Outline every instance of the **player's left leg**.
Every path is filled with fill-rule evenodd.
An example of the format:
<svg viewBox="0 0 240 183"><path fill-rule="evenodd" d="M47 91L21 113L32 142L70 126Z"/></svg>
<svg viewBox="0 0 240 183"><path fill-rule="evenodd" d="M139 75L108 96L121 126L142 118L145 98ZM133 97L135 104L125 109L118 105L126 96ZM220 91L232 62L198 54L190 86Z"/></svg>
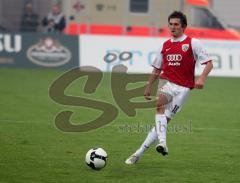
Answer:
<svg viewBox="0 0 240 183"><path fill-rule="evenodd" d="M168 150L166 142L167 124L171 120L167 118L165 114L165 110L166 106L167 106L171 103L172 99L172 95L170 95L167 93L159 94L156 111L155 120L157 137L159 141L159 142L156 147L157 152L158 152L165 156L166 155L168 154ZM168 105L163 105L167 103L165 102L164 101L164 100L168 102Z"/></svg>
<svg viewBox="0 0 240 183"><path fill-rule="evenodd" d="M138 150L129 157L125 162L127 164L135 164L143 154L156 139L157 141L158 135L158 133L156 129L160 127L156 125L148 134L146 138ZM171 101L171 95L165 92L161 92L161 88L166 85L166 88L169 88L169 82L168 84L164 81L160 81L159 83L157 95L158 95L157 100L157 113L155 116L155 121L158 120L158 116L161 110L162 115L163 113L164 115L164 106Z"/></svg>
<svg viewBox="0 0 240 183"><path fill-rule="evenodd" d="M156 150L163 155L167 155L168 154L168 150L166 141L167 129L167 125L170 120L171 119L172 119L177 112L179 112L186 100L189 94L189 88L184 87L180 86L174 84L173 87L174 94L172 100L164 109L164 114L161 113L156 120L156 125L159 124L159 126L157 126L158 132L157 130L158 135L159 143L156 147Z"/></svg>
<svg viewBox="0 0 240 183"><path fill-rule="evenodd" d="M156 131L159 142L156 147L157 152L162 153L160 154L164 155L168 154L168 149L166 144L166 140L167 126L168 122L170 121L165 114L165 111L172 101L174 96L174 86L171 82L167 82L164 84L163 82L162 86L160 82L159 84L158 91L157 90L158 97L156 105L156 110L155 119Z"/></svg>
<svg viewBox="0 0 240 183"><path fill-rule="evenodd" d="M170 85L172 97L172 101L165 106L158 106L157 110L156 121L156 126L159 142L160 143L156 146L156 150L163 155L167 155L168 154L168 150L166 141L167 129L167 125L171 118L172 119L176 113L180 111L180 110L187 98L190 90L189 88L184 87L171 83Z"/></svg>

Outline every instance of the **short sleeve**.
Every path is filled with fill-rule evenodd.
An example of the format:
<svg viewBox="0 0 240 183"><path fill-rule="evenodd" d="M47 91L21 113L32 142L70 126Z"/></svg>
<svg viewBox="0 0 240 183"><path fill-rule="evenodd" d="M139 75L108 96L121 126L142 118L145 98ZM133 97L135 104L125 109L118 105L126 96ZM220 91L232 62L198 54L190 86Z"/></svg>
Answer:
<svg viewBox="0 0 240 183"><path fill-rule="evenodd" d="M157 55L153 63L152 62L152 67L156 68L157 69L161 69L162 65L162 59L163 59L161 51L162 51L162 45L161 48L158 50Z"/></svg>
<svg viewBox="0 0 240 183"><path fill-rule="evenodd" d="M204 64L212 60L206 49L205 49L203 45L198 39L192 38L192 46L194 57L195 60L201 64Z"/></svg>

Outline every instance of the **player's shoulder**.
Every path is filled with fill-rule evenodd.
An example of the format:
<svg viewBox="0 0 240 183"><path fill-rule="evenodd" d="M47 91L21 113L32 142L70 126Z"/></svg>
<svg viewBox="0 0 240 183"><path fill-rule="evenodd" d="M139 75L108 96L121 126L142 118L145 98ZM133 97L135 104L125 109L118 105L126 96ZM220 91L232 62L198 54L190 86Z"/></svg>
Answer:
<svg viewBox="0 0 240 183"><path fill-rule="evenodd" d="M164 42L164 44L173 42L171 40L171 38L168 39L167 38Z"/></svg>
<svg viewBox="0 0 240 183"><path fill-rule="evenodd" d="M172 43L171 39L168 39L163 42L163 47L164 47Z"/></svg>
<svg viewBox="0 0 240 183"><path fill-rule="evenodd" d="M192 38L191 41L191 43L192 47L198 49L196 48L200 48L204 47L201 40L200 40L196 38Z"/></svg>
<svg viewBox="0 0 240 183"><path fill-rule="evenodd" d="M163 49L164 50L167 46L168 48L170 41L171 43L171 39L166 39L168 40L161 41L158 51L159 50L161 53Z"/></svg>
<svg viewBox="0 0 240 183"><path fill-rule="evenodd" d="M197 44L195 45L202 44L200 40L196 38L191 38L192 45L193 44Z"/></svg>

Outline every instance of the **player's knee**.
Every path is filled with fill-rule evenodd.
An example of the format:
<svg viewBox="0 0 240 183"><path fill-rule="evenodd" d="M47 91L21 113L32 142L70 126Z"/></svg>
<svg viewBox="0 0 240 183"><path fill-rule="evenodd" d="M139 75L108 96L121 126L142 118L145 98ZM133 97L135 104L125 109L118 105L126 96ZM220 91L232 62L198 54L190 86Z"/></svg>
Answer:
<svg viewBox="0 0 240 183"><path fill-rule="evenodd" d="M166 96L162 96L160 97L159 97L156 103L156 107L159 108L161 108L167 104L168 102L167 98L164 97Z"/></svg>
<svg viewBox="0 0 240 183"><path fill-rule="evenodd" d="M164 105L158 104L157 103L156 109L157 113L164 114L165 110L165 109Z"/></svg>
<svg viewBox="0 0 240 183"><path fill-rule="evenodd" d="M165 94L160 94L158 97L157 102L157 106L168 104L170 101L171 103L172 97L171 99L171 95Z"/></svg>
<svg viewBox="0 0 240 183"><path fill-rule="evenodd" d="M159 101L158 101L157 100L156 107L160 109L161 107L162 109L165 104L163 102Z"/></svg>

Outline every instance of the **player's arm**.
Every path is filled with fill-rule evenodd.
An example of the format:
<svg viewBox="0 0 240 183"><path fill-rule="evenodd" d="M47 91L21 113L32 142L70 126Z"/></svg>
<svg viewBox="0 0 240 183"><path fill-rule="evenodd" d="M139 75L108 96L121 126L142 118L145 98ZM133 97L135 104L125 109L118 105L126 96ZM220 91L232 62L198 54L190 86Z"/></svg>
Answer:
<svg viewBox="0 0 240 183"><path fill-rule="evenodd" d="M202 89L204 86L205 81L208 75L212 69L213 67L212 61L208 61L205 66L204 70L203 71L196 81L195 84L195 88L200 89Z"/></svg>
<svg viewBox="0 0 240 183"><path fill-rule="evenodd" d="M153 85L155 80L159 77L161 70L154 67L151 75L147 83L146 90L145 88L144 96L146 100L151 100L150 94L151 96L151 91L152 85Z"/></svg>
<svg viewBox="0 0 240 183"><path fill-rule="evenodd" d="M160 48L158 51L158 52L157 56L152 65L153 69L150 77L148 81L144 92L144 96L146 100L151 100L150 94L151 96L151 92L152 84L153 86L155 80L159 77L161 71L162 63L162 59L163 61L161 50L162 52L162 44Z"/></svg>
<svg viewBox="0 0 240 183"><path fill-rule="evenodd" d="M195 88L200 89L202 89L204 87L205 81L208 75L212 69L213 67L212 60L210 56L202 43L197 39L192 38L192 44L195 61L196 59L201 65L205 65L203 72L201 74L195 82Z"/></svg>

